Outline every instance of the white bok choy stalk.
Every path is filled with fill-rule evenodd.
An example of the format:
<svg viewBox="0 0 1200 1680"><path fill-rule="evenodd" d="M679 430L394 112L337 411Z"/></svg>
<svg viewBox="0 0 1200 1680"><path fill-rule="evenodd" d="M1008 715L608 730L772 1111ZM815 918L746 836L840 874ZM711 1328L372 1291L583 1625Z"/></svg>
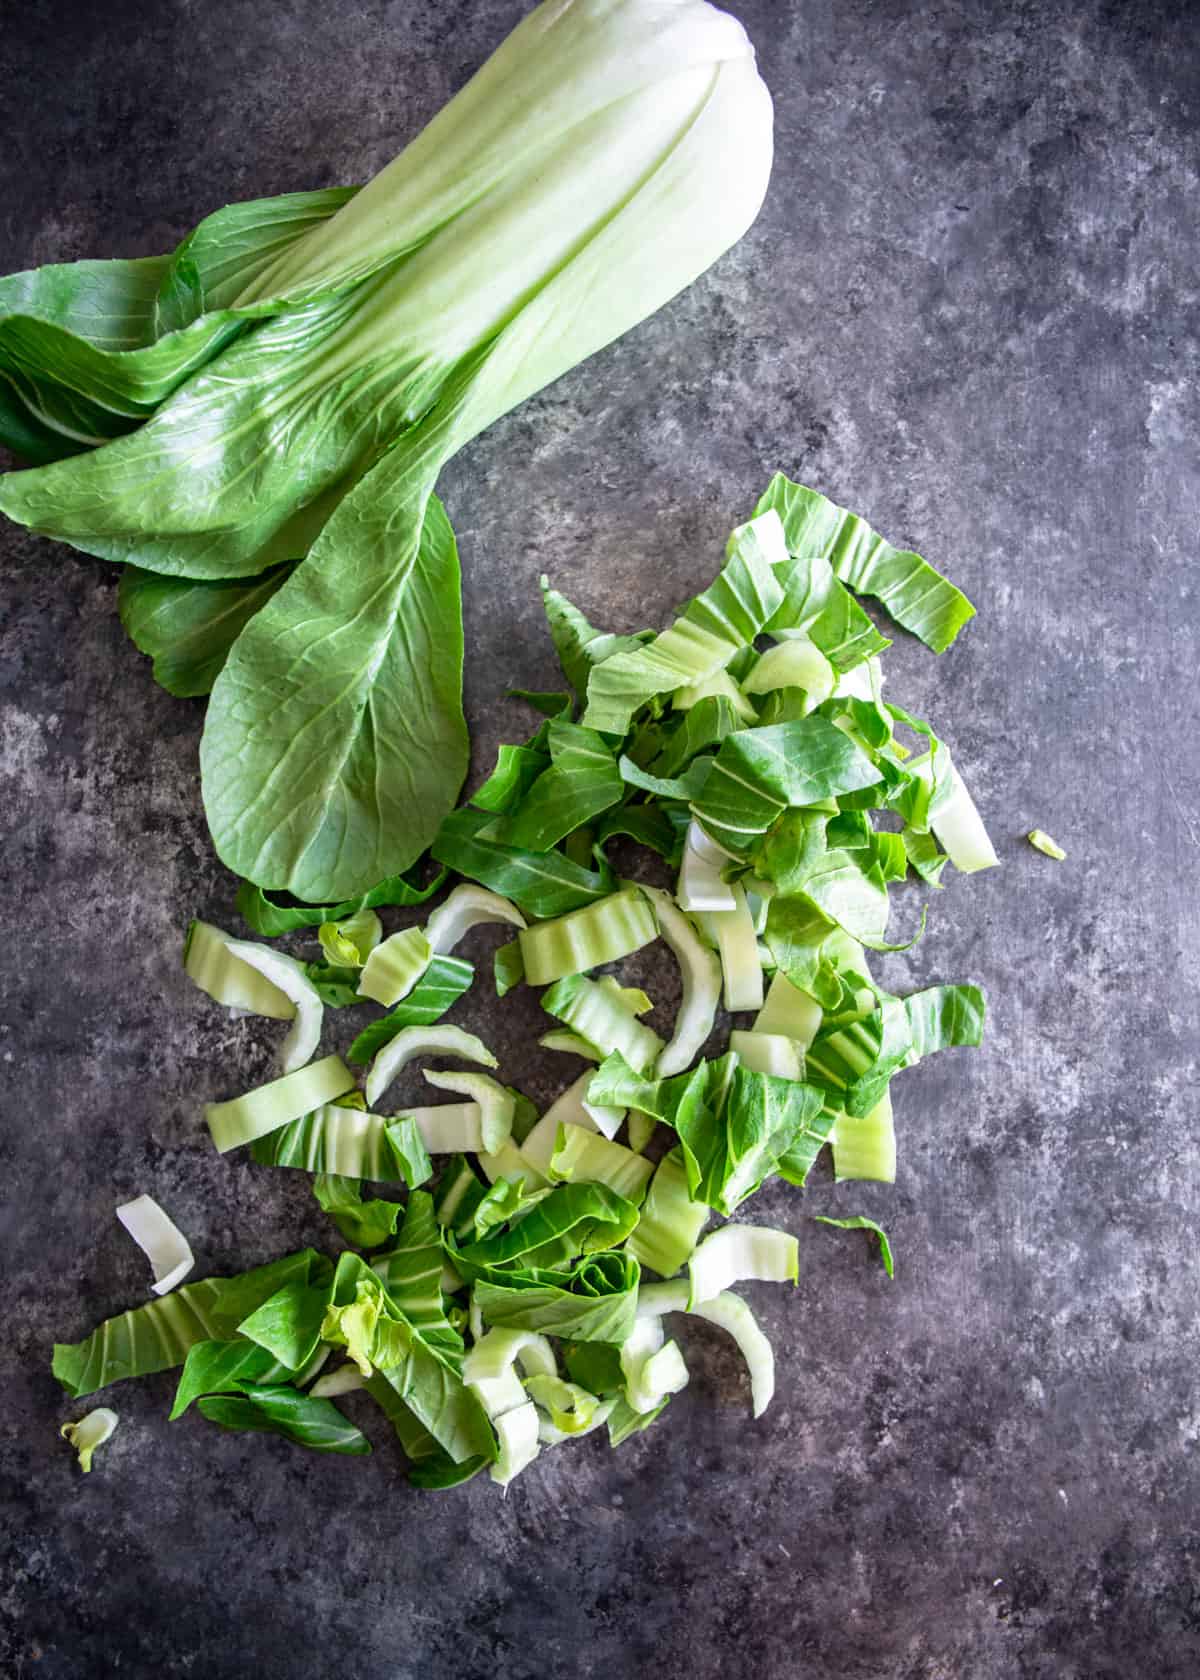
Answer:
<svg viewBox="0 0 1200 1680"><path fill-rule="evenodd" d="M701 1317L727 1331L735 1340L747 1364L751 1383L752 1411L755 1419L762 1415L773 1397L775 1384L773 1351L751 1310L742 1299L731 1291L725 1291L713 1299L689 1307L689 1285L680 1280L642 1286L639 1292L637 1312L639 1322L646 1318L657 1322L663 1315L675 1312L686 1312Z"/></svg>
<svg viewBox="0 0 1200 1680"><path fill-rule="evenodd" d="M164 1295L181 1282L193 1268L194 1258L189 1244L183 1234L153 1197L144 1194L116 1207L117 1218L150 1261L154 1276L153 1289L155 1294Z"/></svg>
<svg viewBox="0 0 1200 1680"><path fill-rule="evenodd" d="M240 876L310 901L347 899L407 867L430 843L466 772L459 565L452 529L432 490L444 463L496 419L650 315L735 244L759 212L772 160L772 105L741 24L703 0L544 0L407 149L354 197L255 271L223 310L200 318L231 329L205 340L203 365L180 380L139 428L88 453L7 477L0 485L0 508L12 518L89 552L176 580L253 580L280 561L302 561L247 619L214 683L201 749L203 798L217 853Z"/></svg>

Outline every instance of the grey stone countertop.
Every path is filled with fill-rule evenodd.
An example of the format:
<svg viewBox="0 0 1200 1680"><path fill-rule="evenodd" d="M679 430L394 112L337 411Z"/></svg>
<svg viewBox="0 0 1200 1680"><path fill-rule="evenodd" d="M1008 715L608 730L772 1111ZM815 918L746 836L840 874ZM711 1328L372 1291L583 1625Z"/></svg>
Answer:
<svg viewBox="0 0 1200 1680"><path fill-rule="evenodd" d="M980 615L941 660L903 636L888 656L891 696L944 725L995 835L1004 868L947 882L920 947L884 967L897 989L934 979L979 979L991 1000L986 1047L932 1059L898 1082L899 1182L765 1192L753 1214L800 1230L801 1286L748 1290L777 1350L779 1394L756 1425L737 1351L715 1329L682 1327L693 1380L660 1425L611 1454L602 1436L544 1455L505 1497L485 1478L436 1497L409 1490L389 1430L349 1399L377 1442L372 1458L336 1460L189 1419L169 1426L170 1374L112 1389L120 1431L85 1479L56 1430L76 1414L49 1374L49 1346L146 1297L145 1263L112 1217L115 1202L149 1191L193 1238L198 1274L230 1272L332 1234L304 1179L211 1151L200 1103L266 1077L276 1029L225 1020L181 975L179 934L194 913L233 925L234 882L211 854L197 791L201 704L169 698L120 631L109 567L4 526L2 612L4 1136L0 1673L12 1680L179 1676L231 1680L679 1676L838 1680L1188 1680L1200 1671L1196 1225L1200 786L1196 709L1200 398L1197 183L1200 53L1192 7L1134 0L739 0L777 106L776 167L764 213L739 247L658 316L495 426L451 464L440 485L464 555L474 775L529 722L502 688L554 684L536 581L545 570L596 620L620 629L658 623L718 565L724 538L778 467L832 495L944 568L976 601ZM517 21L519 0L32 1L9 8L1 31L0 268L169 249L203 214L232 199L366 178L395 154ZM502 1046L504 1072L544 1102L556 1084L534 1001L487 1002L480 986L461 1017ZM818 1210L880 1217L898 1252L890 1284L866 1241L810 1222ZM1056 866L1022 839L1037 823L1071 854Z"/></svg>

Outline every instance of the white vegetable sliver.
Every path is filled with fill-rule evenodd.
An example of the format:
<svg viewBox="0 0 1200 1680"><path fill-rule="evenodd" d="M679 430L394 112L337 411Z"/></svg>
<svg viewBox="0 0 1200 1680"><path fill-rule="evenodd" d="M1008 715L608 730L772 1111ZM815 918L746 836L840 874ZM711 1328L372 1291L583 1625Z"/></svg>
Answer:
<svg viewBox="0 0 1200 1680"><path fill-rule="evenodd" d="M714 954L703 945L690 922L664 889L643 885L642 889L650 898L655 910L661 935L679 963L682 980L682 998L672 1037L659 1056L655 1068L655 1077L664 1078L683 1071L694 1061L712 1029L720 996L722 979L720 963Z"/></svg>
<svg viewBox="0 0 1200 1680"><path fill-rule="evenodd" d="M257 970L294 1004L295 1020L280 1049L280 1067L284 1074L294 1072L311 1060L319 1045L324 1009L320 995L305 973L303 965L284 953L252 942L231 940L227 944L231 953Z"/></svg>
<svg viewBox="0 0 1200 1680"><path fill-rule="evenodd" d="M497 1060L478 1037L454 1026L443 1025L405 1027L381 1048L372 1065L365 1084L365 1095L368 1107L373 1107L388 1086L408 1063L418 1057L440 1055L457 1057L493 1068L498 1065Z"/></svg>
<svg viewBox="0 0 1200 1680"><path fill-rule="evenodd" d="M745 1281L796 1282L798 1275L798 1246L796 1238L789 1233L773 1228L731 1223L718 1229L701 1242L689 1260L690 1295L689 1307L715 1299L732 1284Z"/></svg>
<svg viewBox="0 0 1200 1680"><path fill-rule="evenodd" d="M480 886L464 884L455 888L441 905L430 914L424 932L432 954L448 954L472 927L483 924L503 923L523 930L527 925L526 920L518 908L508 900Z"/></svg>
<svg viewBox="0 0 1200 1680"><path fill-rule="evenodd" d="M761 1009L764 1001L763 976L753 922L744 889L740 884L731 887L735 906L731 910L711 913L711 921L717 941L724 980L724 1004L730 1013Z"/></svg>
<svg viewBox="0 0 1200 1680"><path fill-rule="evenodd" d="M712 841L700 824L694 818L688 827L675 900L684 911L731 911L737 906L732 889L722 878L721 872L729 856Z"/></svg>
<svg viewBox="0 0 1200 1680"><path fill-rule="evenodd" d="M774 1391L774 1358L771 1346L746 1303L731 1291L724 1292L716 1298L688 1309L688 1285L680 1280L641 1286L638 1302L638 1318L653 1318L673 1312L690 1312L726 1330L734 1339L746 1362L750 1376L753 1416L760 1417L771 1401Z"/></svg>
<svg viewBox="0 0 1200 1680"><path fill-rule="evenodd" d="M748 1031L733 1030L729 1038L729 1049L737 1053L742 1065L749 1070L795 1081L803 1077L803 1055L795 1041L785 1035Z"/></svg>
<svg viewBox="0 0 1200 1680"><path fill-rule="evenodd" d="M153 1290L158 1295L165 1294L183 1280L194 1267L194 1258L188 1242L160 1205L149 1196L144 1194L116 1208L116 1216L150 1261L154 1275Z"/></svg>

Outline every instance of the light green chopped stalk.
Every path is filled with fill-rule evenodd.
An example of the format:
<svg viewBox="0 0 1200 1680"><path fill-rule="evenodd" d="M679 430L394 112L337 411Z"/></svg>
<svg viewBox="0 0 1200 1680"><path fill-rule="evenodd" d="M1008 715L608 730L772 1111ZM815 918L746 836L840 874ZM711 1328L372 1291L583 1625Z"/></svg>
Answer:
<svg viewBox="0 0 1200 1680"><path fill-rule="evenodd" d="M777 972L772 980L765 1002L754 1023L752 1032L786 1036L794 1040L801 1051L808 1049L821 1025L823 1014L821 1007L811 995L792 984L783 972Z"/></svg>
<svg viewBox="0 0 1200 1680"><path fill-rule="evenodd" d="M404 1028L381 1049L373 1062L365 1084L365 1093L368 1104L373 1105L408 1063L423 1056L452 1056L492 1068L498 1065L497 1060L477 1036L451 1025L435 1024Z"/></svg>
<svg viewBox="0 0 1200 1680"><path fill-rule="evenodd" d="M864 1180L894 1183L896 1175L896 1141L890 1092L886 1092L878 1104L864 1117L858 1118L839 1113L830 1135L835 1181Z"/></svg>
<svg viewBox="0 0 1200 1680"><path fill-rule="evenodd" d="M811 640L803 634L791 634L761 655L741 684L743 693L757 695L783 688L795 688L803 690L807 698L805 711L811 711L831 697L838 683L838 676L833 667Z"/></svg>
<svg viewBox="0 0 1200 1680"><path fill-rule="evenodd" d="M516 1098L512 1092L487 1075L468 1072L438 1072L423 1068L423 1077L436 1088L461 1094L477 1104L480 1111L480 1143L476 1145L456 1145L455 1149L469 1150L475 1148L489 1154L495 1154L511 1136L516 1108Z"/></svg>
<svg viewBox="0 0 1200 1680"><path fill-rule="evenodd" d="M672 706L678 710L689 710L704 699L718 697L728 700L738 717L745 723L752 724L757 720L757 712L727 670L721 669L717 673L698 683L678 689L672 696Z"/></svg>
<svg viewBox="0 0 1200 1680"><path fill-rule="evenodd" d="M326 922L318 927L318 940L328 962L338 967L363 967L370 953L382 940L382 924L374 909L367 908L340 922Z"/></svg>
<svg viewBox="0 0 1200 1680"><path fill-rule="evenodd" d="M641 1016L651 1012L654 1007L653 1001L643 988L625 986L612 975L603 975L594 983L609 994L622 1009L635 1016Z"/></svg>
<svg viewBox="0 0 1200 1680"><path fill-rule="evenodd" d="M667 1077L685 1070L695 1059L712 1029L721 990L721 968L718 959L703 945L691 923L665 890L643 885L641 890L649 897L654 908L661 935L679 964L682 982L682 996L672 1038L659 1055L654 1071L657 1078Z"/></svg>
<svg viewBox="0 0 1200 1680"><path fill-rule="evenodd" d="M795 1236L778 1229L730 1223L710 1234L696 1249L689 1262L690 1293L689 1307L713 1300L733 1284L745 1281L798 1282L798 1245Z"/></svg>
<svg viewBox="0 0 1200 1680"><path fill-rule="evenodd" d="M217 1150L226 1152L270 1133L352 1090L355 1085L354 1077L337 1055L329 1055L235 1099L205 1106L205 1118Z"/></svg>
<svg viewBox="0 0 1200 1680"><path fill-rule="evenodd" d="M731 859L707 834L700 824L693 819L689 824L676 892L676 901L681 909L688 912L720 912L733 910L737 905L732 887L723 879L722 870Z"/></svg>
<svg viewBox="0 0 1200 1680"><path fill-rule="evenodd" d="M1028 832L1027 838L1030 844L1049 858L1058 861L1066 860L1067 854L1044 830L1036 828Z"/></svg>
<svg viewBox="0 0 1200 1680"><path fill-rule="evenodd" d="M547 1175L552 1182L582 1181L603 1184L635 1205L640 1204L654 1169L642 1156L594 1132L585 1132L579 1126L563 1125L560 1130L554 1151L548 1164Z"/></svg>
<svg viewBox="0 0 1200 1680"><path fill-rule="evenodd" d="M949 792L931 808L930 826L934 836L960 872L971 873L998 865L999 860L977 808L956 768L952 767L948 784Z"/></svg>
<svg viewBox="0 0 1200 1680"><path fill-rule="evenodd" d="M501 923L524 929L527 924L520 910L509 900L480 886L468 883L459 885L429 917L424 930L431 952L435 954L448 954L472 928L479 925Z"/></svg>
<svg viewBox="0 0 1200 1680"><path fill-rule="evenodd" d="M544 993L541 999L542 1008L600 1050L601 1058L618 1050L637 1072L647 1072L653 1066L663 1047L663 1041L654 1031L639 1021L623 997L624 988L607 987L580 974L573 974L557 982Z"/></svg>
<svg viewBox="0 0 1200 1680"><path fill-rule="evenodd" d="M658 1125L655 1118L635 1110L628 1113L628 1146L636 1153L642 1153L648 1146Z"/></svg>
<svg viewBox="0 0 1200 1680"><path fill-rule="evenodd" d="M499 1448L496 1462L490 1466L490 1478L505 1489L512 1480L532 1463L540 1449L539 1420L537 1410L532 1401L527 1400L520 1405L492 1420Z"/></svg>
<svg viewBox="0 0 1200 1680"><path fill-rule="evenodd" d="M295 1019L280 1048L280 1067L285 1074L293 1072L310 1061L319 1044L323 1020L324 1008L319 992L306 975L303 964L281 952L253 942L232 940L227 943L231 954L259 972L274 986L288 997L294 1005Z"/></svg>
<svg viewBox="0 0 1200 1680"><path fill-rule="evenodd" d="M614 1138L625 1116L624 1109L593 1104L586 1099L593 1072L589 1070L564 1091L528 1133L521 1146L526 1157L542 1173L548 1172L550 1158L556 1148L559 1129L569 1125L588 1133L598 1133L607 1138Z"/></svg>
<svg viewBox="0 0 1200 1680"><path fill-rule="evenodd" d="M650 1183L637 1226L627 1242L627 1248L642 1264L664 1277L672 1277L691 1256L701 1233L710 1216L710 1208L691 1199L681 1150L677 1146L661 1159Z"/></svg>
<svg viewBox="0 0 1200 1680"><path fill-rule="evenodd" d="M521 932L519 936L527 983L541 986L629 955L655 940L658 931L648 904L635 888L627 888L564 916L537 924Z"/></svg>
<svg viewBox="0 0 1200 1680"><path fill-rule="evenodd" d="M428 966L432 953L424 931L416 926L392 935L370 952L364 965L358 987L358 995L375 1001L389 1008L401 1001L419 981Z"/></svg>
<svg viewBox="0 0 1200 1680"><path fill-rule="evenodd" d="M517 985L524 982L524 969L519 940L514 939L499 947L493 954L493 971L497 997L503 997Z"/></svg>
<svg viewBox="0 0 1200 1680"><path fill-rule="evenodd" d="M475 1153L481 1150L483 1139L483 1113L478 1101L469 1101L404 1109L403 1114L414 1121L429 1154Z"/></svg>
<svg viewBox="0 0 1200 1680"><path fill-rule="evenodd" d="M547 1338L535 1332L500 1328L490 1330L476 1343L463 1364L463 1379L475 1387L486 1407L501 1405L509 1395L516 1395L515 1404L525 1398L523 1386L513 1391L509 1378L515 1376L514 1365L519 1362L526 1374L557 1375L557 1366L553 1350Z"/></svg>
<svg viewBox="0 0 1200 1680"><path fill-rule="evenodd" d="M184 968L189 978L213 1000L232 1009L280 1020L292 1020L295 1014L295 1006L289 997L259 971L232 954L230 937L214 926L195 919L189 926L184 945Z"/></svg>
<svg viewBox="0 0 1200 1680"><path fill-rule="evenodd" d="M556 1052L575 1055L581 1059L596 1062L603 1060L603 1053L578 1034L567 1030L555 1029L541 1036L537 1041L540 1047Z"/></svg>
<svg viewBox="0 0 1200 1680"><path fill-rule="evenodd" d="M92 1409L79 1421L62 1425L60 1433L76 1451L81 1472L87 1473L91 1470L93 1456L97 1448L110 1439L118 1425L118 1414L109 1408L102 1407Z"/></svg>
<svg viewBox="0 0 1200 1680"><path fill-rule="evenodd" d="M188 1242L178 1228L156 1201L147 1194L117 1207L115 1215L150 1261L154 1275L153 1290L156 1295L164 1295L183 1280L194 1267L194 1258Z"/></svg>
<svg viewBox="0 0 1200 1680"><path fill-rule="evenodd" d="M365 1380L358 1368L351 1362L347 1362L334 1371L318 1378L309 1391L314 1397L333 1399L343 1394L356 1391L365 1387Z"/></svg>
<svg viewBox="0 0 1200 1680"><path fill-rule="evenodd" d="M626 1402L634 1412L641 1414L653 1411L671 1394L681 1391L688 1381L688 1372L676 1343L665 1342L661 1319L639 1317L633 1331L620 1348L619 1356Z"/></svg>
<svg viewBox="0 0 1200 1680"><path fill-rule="evenodd" d="M758 953L758 944L744 888L739 883L732 887L734 906L733 910L712 912L711 921L718 946L724 982L724 1006L731 1013L762 1009L763 1003L763 975Z"/></svg>
<svg viewBox="0 0 1200 1680"><path fill-rule="evenodd" d="M751 1070L790 1080L801 1080L804 1075L804 1059L802 1050L795 1041L781 1034L762 1033L756 1029L752 1031L733 1030L730 1035L728 1048L737 1054L742 1065Z"/></svg>
<svg viewBox="0 0 1200 1680"><path fill-rule="evenodd" d="M604 1402L579 1385L554 1376L534 1374L527 1379L524 1387L543 1415L539 1419L539 1439L543 1445L556 1444L569 1439L581 1438L605 1422L615 1402L611 1400Z"/></svg>
<svg viewBox="0 0 1200 1680"><path fill-rule="evenodd" d="M685 1281L644 1285L639 1291L638 1316L657 1317L671 1313L689 1311L727 1331L734 1339L746 1362L750 1376L753 1417L758 1418L766 1409L774 1394L774 1357L770 1344L746 1303L734 1293L727 1292L694 1308L687 1307L689 1287Z"/></svg>
<svg viewBox="0 0 1200 1680"><path fill-rule="evenodd" d="M492 1478L504 1487L537 1456L539 1448L537 1412L513 1366L519 1362L528 1375L558 1376L554 1353L546 1338L534 1332L492 1328L477 1342L463 1363L463 1379L480 1400L497 1435L500 1450L497 1461L491 1468Z"/></svg>
<svg viewBox="0 0 1200 1680"><path fill-rule="evenodd" d="M492 1184L502 1179L516 1179L530 1192L545 1188L547 1184L545 1176L525 1153L523 1147L518 1147L510 1138L499 1151L491 1155L479 1153L479 1167Z"/></svg>

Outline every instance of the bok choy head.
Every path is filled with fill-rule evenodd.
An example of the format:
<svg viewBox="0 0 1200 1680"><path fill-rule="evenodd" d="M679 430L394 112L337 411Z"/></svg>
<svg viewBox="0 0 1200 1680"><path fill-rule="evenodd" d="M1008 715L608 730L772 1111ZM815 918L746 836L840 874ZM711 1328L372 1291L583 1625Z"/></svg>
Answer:
<svg viewBox="0 0 1200 1680"><path fill-rule="evenodd" d="M737 241L759 210L771 163L771 104L741 25L702 0L546 0L403 153L340 209L246 266L247 283L210 318L212 355L177 383L142 426L96 450L9 477L0 486L0 507L14 519L89 552L175 580L194 611L196 583L227 586L285 562L301 562L245 621L214 684L202 747L203 796L215 844L226 864L255 883L312 900L346 899L408 866L430 842L454 799L466 767L458 561L453 533L433 489L443 463L494 420L653 312Z"/></svg>

